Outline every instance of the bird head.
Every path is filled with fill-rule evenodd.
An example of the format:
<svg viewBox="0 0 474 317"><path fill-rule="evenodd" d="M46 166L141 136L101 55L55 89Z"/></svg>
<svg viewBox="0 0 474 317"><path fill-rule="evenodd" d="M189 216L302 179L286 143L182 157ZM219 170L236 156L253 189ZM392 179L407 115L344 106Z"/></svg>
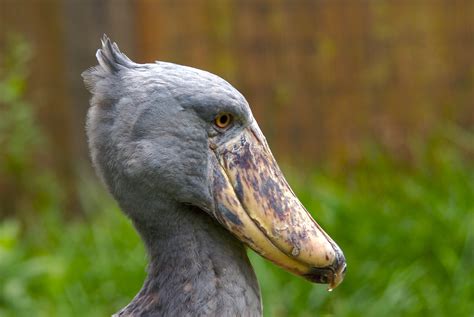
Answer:
<svg viewBox="0 0 474 317"><path fill-rule="evenodd" d="M331 290L343 280L346 266L342 251L314 220L292 191L278 166L245 98L230 84L214 74L193 68L164 62L140 64L131 61L105 36L96 55L99 65L83 73L85 84L93 95L88 116L87 130L93 163L108 188L131 218L136 220L159 219L154 208L135 208L137 196L142 202L164 199L180 204L193 206L214 219L238 239L264 257L287 270L313 282L330 284Z"/></svg>

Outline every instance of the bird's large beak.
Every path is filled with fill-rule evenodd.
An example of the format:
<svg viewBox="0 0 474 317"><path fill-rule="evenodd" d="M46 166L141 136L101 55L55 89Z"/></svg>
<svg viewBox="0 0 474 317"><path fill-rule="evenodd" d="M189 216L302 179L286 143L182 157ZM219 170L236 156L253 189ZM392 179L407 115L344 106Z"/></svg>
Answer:
<svg viewBox="0 0 474 317"><path fill-rule="evenodd" d="M272 154L264 137L256 123L254 123L233 139L220 145L212 145L214 165L214 176L213 181L215 204L214 217L239 239L261 255L292 273L303 276L312 282L329 284L329 289L335 288L343 279L346 267L344 255L336 244L315 221L294 194L281 172Z"/></svg>

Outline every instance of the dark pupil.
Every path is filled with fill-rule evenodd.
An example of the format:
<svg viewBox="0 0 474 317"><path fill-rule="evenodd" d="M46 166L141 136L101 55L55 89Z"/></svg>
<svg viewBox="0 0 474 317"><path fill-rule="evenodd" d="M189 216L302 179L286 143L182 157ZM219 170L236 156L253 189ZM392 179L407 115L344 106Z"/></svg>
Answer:
<svg viewBox="0 0 474 317"><path fill-rule="evenodd" d="M226 115L222 115L220 118L220 122L223 126L224 125L226 124L228 120L228 116Z"/></svg>

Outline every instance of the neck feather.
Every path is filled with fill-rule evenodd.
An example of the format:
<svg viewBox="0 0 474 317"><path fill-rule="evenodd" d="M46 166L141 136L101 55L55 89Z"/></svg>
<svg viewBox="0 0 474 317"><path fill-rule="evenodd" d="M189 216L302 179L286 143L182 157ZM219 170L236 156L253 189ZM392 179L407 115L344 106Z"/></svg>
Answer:
<svg viewBox="0 0 474 317"><path fill-rule="evenodd" d="M160 216L156 222L133 220L146 245L150 260L147 277L141 290L130 304L120 311L116 316L262 316L259 286L243 245L202 211L197 208L185 206L157 210L156 214Z"/></svg>

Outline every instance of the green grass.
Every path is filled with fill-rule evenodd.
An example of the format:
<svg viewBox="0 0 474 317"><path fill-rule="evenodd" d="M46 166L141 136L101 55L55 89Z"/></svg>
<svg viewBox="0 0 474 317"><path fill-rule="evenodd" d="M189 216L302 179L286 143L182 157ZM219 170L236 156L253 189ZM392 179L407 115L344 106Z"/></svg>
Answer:
<svg viewBox="0 0 474 317"><path fill-rule="evenodd" d="M312 316L317 312L322 315L341 316L474 316L474 167L461 160L453 148L437 145L418 161L418 169L398 167L388 159L376 155L368 162L347 173L344 177L332 178L322 173L316 173L310 178L300 182L293 178L296 191L315 217L344 250L348 265L345 281L330 294L322 286L312 285L283 273L256 257L252 257L261 281L267 316Z"/></svg>
<svg viewBox="0 0 474 317"><path fill-rule="evenodd" d="M472 316L474 312L474 256L474 167L460 157L452 147L437 146L417 162L418 168L399 167L388 159L372 153L370 160L336 177L323 170L304 177L292 172L289 179L298 195L319 222L344 250L348 264L346 280L330 294L323 285L314 285L283 271L252 253L251 258L262 286L265 316L427 316ZM140 288L145 274L146 256L138 237L127 219L121 214L116 205L97 183L84 181L81 190L83 206L87 213L83 220L64 221L60 210L52 207L25 225L13 218L0 224L0 316L99 316L110 315L128 302Z"/></svg>

